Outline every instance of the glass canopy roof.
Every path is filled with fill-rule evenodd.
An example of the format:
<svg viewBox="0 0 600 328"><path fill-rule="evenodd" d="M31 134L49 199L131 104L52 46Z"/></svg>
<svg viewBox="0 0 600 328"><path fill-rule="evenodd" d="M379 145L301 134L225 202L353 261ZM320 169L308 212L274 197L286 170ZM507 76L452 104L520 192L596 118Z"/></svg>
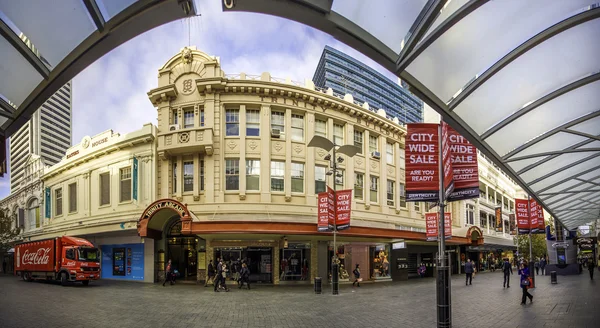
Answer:
<svg viewBox="0 0 600 328"><path fill-rule="evenodd" d="M202 1L221 1L223 10L257 12L288 18L324 31L360 51L393 72L410 85L413 92L441 114L444 120L465 136L517 181L551 213L570 229L600 219L600 60L600 6L596 0L495 0L289 0L197 0ZM0 83L0 133L7 136L15 132L47 98L87 66L122 43L156 26L195 14L194 0L62 0L60 8L45 0L0 0Z"/></svg>
<svg viewBox="0 0 600 328"><path fill-rule="evenodd" d="M393 72L410 85L412 91L442 115L443 119L468 138L516 181L569 229L600 219L600 59L600 6L597 0L531 0L523 1L501 0L386 0L374 1L352 0L301 0L291 1L261 0L224 0L222 10L258 12L288 18L319 29L362 52Z"/></svg>

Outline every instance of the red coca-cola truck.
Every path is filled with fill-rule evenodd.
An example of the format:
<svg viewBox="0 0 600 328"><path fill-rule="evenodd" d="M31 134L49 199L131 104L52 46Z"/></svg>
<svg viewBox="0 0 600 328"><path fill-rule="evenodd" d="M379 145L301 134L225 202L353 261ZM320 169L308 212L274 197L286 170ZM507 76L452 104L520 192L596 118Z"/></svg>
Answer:
<svg viewBox="0 0 600 328"><path fill-rule="evenodd" d="M23 243L15 245L14 262L15 273L20 276L26 281L32 281L36 279L53 280L59 280L63 286L70 282L81 282L85 285L88 285L90 281L99 279L100 275L100 255L98 249L94 247L92 243L82 238L62 236L57 238Z"/></svg>

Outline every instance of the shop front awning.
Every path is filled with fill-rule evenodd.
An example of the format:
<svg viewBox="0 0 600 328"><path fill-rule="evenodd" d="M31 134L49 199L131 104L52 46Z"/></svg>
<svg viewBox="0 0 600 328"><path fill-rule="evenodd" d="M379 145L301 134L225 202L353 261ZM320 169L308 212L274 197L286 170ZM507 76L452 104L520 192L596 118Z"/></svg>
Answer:
<svg viewBox="0 0 600 328"><path fill-rule="evenodd" d="M550 1L546 0L511 1L459 0L364 1L360 0L231 0L223 2L223 11L244 11L264 13L295 20L326 32L363 53L394 73L410 85L410 90L441 114L444 120L467 138L569 229L600 219L600 60L600 6L597 0Z"/></svg>

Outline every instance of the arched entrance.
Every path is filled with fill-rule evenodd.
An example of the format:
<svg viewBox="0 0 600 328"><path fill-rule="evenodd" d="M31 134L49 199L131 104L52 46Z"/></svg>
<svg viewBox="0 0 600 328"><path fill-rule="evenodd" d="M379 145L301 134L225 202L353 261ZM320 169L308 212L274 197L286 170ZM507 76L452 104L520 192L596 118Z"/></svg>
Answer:
<svg viewBox="0 0 600 328"><path fill-rule="evenodd" d="M137 224L139 237L154 239L155 265L155 281L161 281L164 277L165 264L170 258L172 261L172 268L178 270L180 274L180 279L190 279L195 280L197 272L197 251L200 243L204 249L204 244L195 236L190 233L191 215L186 205L172 199L160 199L148 206L141 216Z"/></svg>

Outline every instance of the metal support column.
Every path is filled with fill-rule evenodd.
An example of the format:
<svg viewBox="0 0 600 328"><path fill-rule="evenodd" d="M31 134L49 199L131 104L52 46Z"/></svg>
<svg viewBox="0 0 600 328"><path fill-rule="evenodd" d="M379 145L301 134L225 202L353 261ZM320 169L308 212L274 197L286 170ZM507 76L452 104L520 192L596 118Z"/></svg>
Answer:
<svg viewBox="0 0 600 328"><path fill-rule="evenodd" d="M438 128L439 143L438 141L439 155L438 161L439 163L439 202L438 233L438 247L437 270L436 284L437 288L436 292L437 304L437 328L452 327L451 315L450 273L448 263L446 260L445 239L445 227L444 223L445 219L445 198L444 181L442 147L442 124L440 124Z"/></svg>

